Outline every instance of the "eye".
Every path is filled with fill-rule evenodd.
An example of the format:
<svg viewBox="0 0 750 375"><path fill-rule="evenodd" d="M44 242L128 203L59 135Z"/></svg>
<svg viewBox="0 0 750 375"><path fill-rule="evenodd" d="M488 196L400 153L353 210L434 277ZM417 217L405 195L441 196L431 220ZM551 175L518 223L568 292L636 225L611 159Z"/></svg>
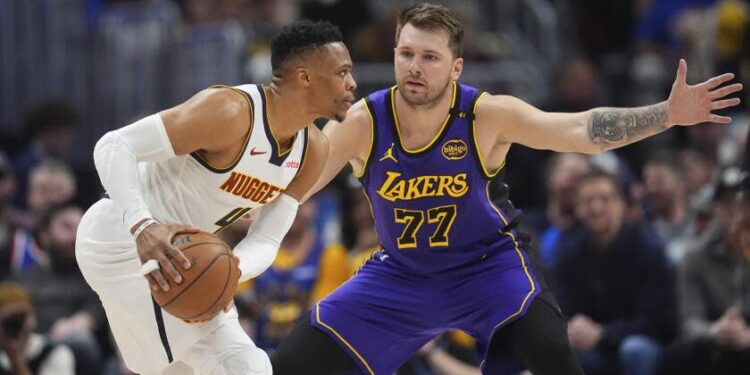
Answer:
<svg viewBox="0 0 750 375"><path fill-rule="evenodd" d="M413 54L409 51L402 51L400 54L401 56L406 57L408 58L413 56Z"/></svg>
<svg viewBox="0 0 750 375"><path fill-rule="evenodd" d="M437 56L433 55L428 55L430 54L426 55L425 55L424 59L428 61L435 61L437 60Z"/></svg>

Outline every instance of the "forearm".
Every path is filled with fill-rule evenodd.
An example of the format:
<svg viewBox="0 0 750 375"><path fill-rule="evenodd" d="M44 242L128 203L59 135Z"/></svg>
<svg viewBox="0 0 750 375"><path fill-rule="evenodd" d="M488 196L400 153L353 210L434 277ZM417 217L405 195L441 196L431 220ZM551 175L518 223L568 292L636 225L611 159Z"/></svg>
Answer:
<svg viewBox="0 0 750 375"><path fill-rule="evenodd" d="M248 231L248 235L234 247L234 253L239 258L240 278L241 282L258 276L271 266L277 254L281 241L291 227L295 217L299 203L295 199L283 193L277 200L268 205L261 208L260 214L256 216Z"/></svg>
<svg viewBox="0 0 750 375"><path fill-rule="evenodd" d="M600 147L601 151L622 147L667 130L673 125L668 122L667 102L664 102L648 106L633 108L596 108L588 111L587 128L588 137L591 143Z"/></svg>

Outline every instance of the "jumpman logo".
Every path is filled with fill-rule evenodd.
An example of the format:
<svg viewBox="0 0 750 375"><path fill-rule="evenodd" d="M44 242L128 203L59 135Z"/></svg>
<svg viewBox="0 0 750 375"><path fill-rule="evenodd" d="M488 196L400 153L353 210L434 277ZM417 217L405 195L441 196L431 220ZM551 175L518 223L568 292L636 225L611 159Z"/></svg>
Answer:
<svg viewBox="0 0 750 375"><path fill-rule="evenodd" d="M393 142L390 147L385 153L379 160L380 161L387 160L385 159L390 159L394 161L396 163L398 163L398 161L393 155L393 148L395 144Z"/></svg>

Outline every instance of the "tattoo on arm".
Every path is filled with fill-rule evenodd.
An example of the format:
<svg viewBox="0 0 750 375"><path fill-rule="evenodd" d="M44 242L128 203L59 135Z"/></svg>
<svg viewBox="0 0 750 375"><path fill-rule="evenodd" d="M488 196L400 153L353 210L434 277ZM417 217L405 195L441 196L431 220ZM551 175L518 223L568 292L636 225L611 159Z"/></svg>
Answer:
<svg viewBox="0 0 750 375"><path fill-rule="evenodd" d="M666 103L661 103L650 106L637 108L601 108L593 111L588 127L588 134L592 143L610 145L615 147L626 145L668 129Z"/></svg>

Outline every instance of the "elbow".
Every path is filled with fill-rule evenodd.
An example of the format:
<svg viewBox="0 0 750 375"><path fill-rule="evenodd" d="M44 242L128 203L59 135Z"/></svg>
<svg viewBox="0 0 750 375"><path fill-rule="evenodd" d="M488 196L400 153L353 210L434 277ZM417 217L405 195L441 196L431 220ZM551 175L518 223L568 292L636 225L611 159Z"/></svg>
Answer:
<svg viewBox="0 0 750 375"><path fill-rule="evenodd" d="M96 168L100 173L107 162L107 155L109 155L112 146L116 140L116 136L115 136L112 131L106 133L99 139L95 145L93 152L93 156L94 162Z"/></svg>

